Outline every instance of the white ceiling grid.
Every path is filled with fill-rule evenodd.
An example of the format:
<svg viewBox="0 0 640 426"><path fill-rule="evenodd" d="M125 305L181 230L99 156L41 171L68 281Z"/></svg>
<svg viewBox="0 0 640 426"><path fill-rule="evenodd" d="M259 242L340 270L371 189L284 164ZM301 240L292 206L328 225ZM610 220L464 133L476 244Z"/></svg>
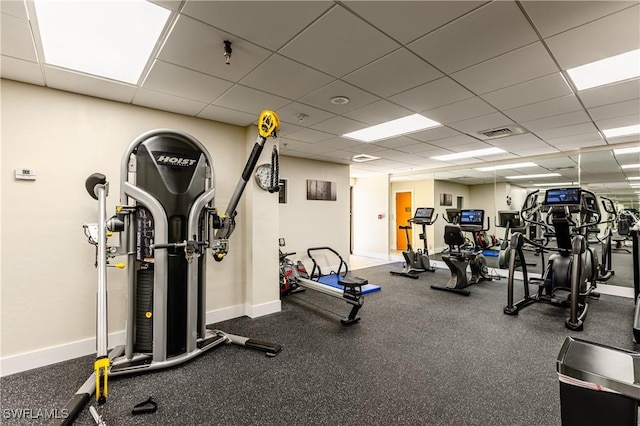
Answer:
<svg viewBox="0 0 640 426"><path fill-rule="evenodd" d="M154 1L173 11L170 26L138 85L130 85L44 64L32 3L2 0L1 4L1 74L3 78L244 126L252 124L262 109L276 109L283 123L280 140L284 155L350 164L353 177L377 173L405 173L485 162L502 161L637 141L638 137L607 139L600 132L607 128L640 123L640 78L578 92L565 78L566 69L640 48L640 1L339 1ZM440 127L368 144L342 138L341 134L417 112L444 124ZM448 162L432 161L431 156L494 146L507 150L506 154ZM507 125L520 125L530 133L488 140L477 132ZM468 183L493 180L493 173L466 173ZM593 174L593 179L625 181L624 173ZM373 154L381 159L358 164L350 158L358 154ZM232 41L231 65L224 64L223 40ZM340 106L329 102L335 96L347 96L351 102Z"/></svg>

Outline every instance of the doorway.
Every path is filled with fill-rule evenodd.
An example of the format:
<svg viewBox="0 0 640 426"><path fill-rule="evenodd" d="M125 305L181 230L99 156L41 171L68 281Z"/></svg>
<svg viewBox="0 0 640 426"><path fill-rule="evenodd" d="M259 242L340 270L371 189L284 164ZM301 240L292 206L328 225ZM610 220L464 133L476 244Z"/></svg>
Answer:
<svg viewBox="0 0 640 426"><path fill-rule="evenodd" d="M407 245L405 231L399 228L400 225L404 226L408 225L408 221L412 216L412 192L397 192L395 195L395 203L396 207L395 211L396 221L396 250L407 250ZM409 232L409 245L412 241L412 232Z"/></svg>

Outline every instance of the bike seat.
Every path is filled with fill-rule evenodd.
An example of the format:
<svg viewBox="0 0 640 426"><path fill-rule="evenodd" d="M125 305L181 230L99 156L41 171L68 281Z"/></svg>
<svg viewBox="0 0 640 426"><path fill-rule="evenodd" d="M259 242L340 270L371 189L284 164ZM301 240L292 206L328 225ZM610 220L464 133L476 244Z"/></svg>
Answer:
<svg viewBox="0 0 640 426"><path fill-rule="evenodd" d="M347 276L339 278L338 283L338 284L343 286L346 287L351 288L368 284L368 280L360 277L352 276Z"/></svg>

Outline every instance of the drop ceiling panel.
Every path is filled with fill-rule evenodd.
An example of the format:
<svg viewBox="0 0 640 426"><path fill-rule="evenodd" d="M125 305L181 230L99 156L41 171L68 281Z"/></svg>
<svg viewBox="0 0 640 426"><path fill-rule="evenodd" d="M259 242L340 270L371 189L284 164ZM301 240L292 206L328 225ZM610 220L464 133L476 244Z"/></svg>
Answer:
<svg viewBox="0 0 640 426"><path fill-rule="evenodd" d="M482 2L466 1L458 1L454 2L442 1L417 2L413 1L397 1L391 2L369 1L348 1L344 3L363 18L402 43L407 43L449 22L483 4Z"/></svg>
<svg viewBox="0 0 640 426"><path fill-rule="evenodd" d="M171 95L142 88L138 88L136 92L132 104L173 112L184 115L195 116L207 106L207 103L192 100Z"/></svg>
<svg viewBox="0 0 640 426"><path fill-rule="evenodd" d="M640 99L633 99L628 101L605 105L588 109L589 113L594 120L603 120L619 116L632 115L634 114L640 116Z"/></svg>
<svg viewBox="0 0 640 426"><path fill-rule="evenodd" d="M418 132L412 133L407 136L413 139L423 142L429 142L449 137L457 136L461 135L461 133L451 128L445 126L441 126Z"/></svg>
<svg viewBox="0 0 640 426"><path fill-rule="evenodd" d="M127 103L131 103L137 87L119 83L109 80L99 79L49 66L43 66L48 87L82 94L104 99Z"/></svg>
<svg viewBox="0 0 640 426"><path fill-rule="evenodd" d="M515 3L498 1L488 4L408 45L408 47L429 62L445 72L451 73L500 55L538 40L536 35Z"/></svg>
<svg viewBox="0 0 640 426"><path fill-rule="evenodd" d="M350 118L372 125L379 124L388 121L408 116L414 114L411 110L404 108L385 100L380 100L352 111L345 113L344 116Z"/></svg>
<svg viewBox="0 0 640 426"><path fill-rule="evenodd" d="M233 83L208 75L161 61L156 61L153 65L143 85L144 88L153 90L202 102L210 103L227 90L232 87Z"/></svg>
<svg viewBox="0 0 640 426"><path fill-rule="evenodd" d="M401 136L393 138L387 139L375 142L376 145L386 148L392 148L401 151L406 154L406 152L400 148L402 147L412 145L414 145L416 141L405 136Z"/></svg>
<svg viewBox="0 0 640 426"><path fill-rule="evenodd" d="M356 148L360 147L364 145L369 145L371 144L366 144L350 139L339 137L334 137L329 139L321 141L323 144L333 148L339 149L343 150L349 148Z"/></svg>
<svg viewBox="0 0 640 426"><path fill-rule="evenodd" d="M198 114L198 117L221 122L222 123L227 123L239 126L247 126L253 123L256 119L256 115L228 109L213 105L208 105L202 112Z"/></svg>
<svg viewBox="0 0 640 426"><path fill-rule="evenodd" d="M214 105L232 109L256 115L256 117L265 109L277 110L290 102L289 100L250 88L238 85L236 85L215 101Z"/></svg>
<svg viewBox="0 0 640 426"><path fill-rule="evenodd" d="M328 120L321 122L310 127L314 129L322 131L336 135L341 135L361 129L367 127L367 125L358 121L343 117L337 116Z"/></svg>
<svg viewBox="0 0 640 426"><path fill-rule="evenodd" d="M281 54L337 77L340 77L400 47L397 43L341 7L337 6L315 22L280 50Z"/></svg>
<svg viewBox="0 0 640 426"><path fill-rule="evenodd" d="M462 145L469 146L476 143L481 144L478 140L466 135L460 134L460 135L432 141L429 143L433 146L447 149L451 149L453 147Z"/></svg>
<svg viewBox="0 0 640 426"><path fill-rule="evenodd" d="M448 77L444 77L439 79L414 88L390 97L389 100L417 112L425 111L473 97L472 93Z"/></svg>
<svg viewBox="0 0 640 426"><path fill-rule="evenodd" d="M554 138L546 138L547 143L555 147L560 151L567 151L582 148L602 145L604 142L597 132L590 132L584 134Z"/></svg>
<svg viewBox="0 0 640 426"><path fill-rule="evenodd" d="M326 1L298 2L288 1L264 2L263 1L243 2L224 1L212 2L193 0L188 0L183 9L184 13L229 33L253 42L274 51L281 47L326 10L332 6L332 2Z"/></svg>
<svg viewBox="0 0 640 426"><path fill-rule="evenodd" d="M421 114L440 123L447 124L485 115L496 112L496 110L479 97L475 97L437 108L425 111Z"/></svg>
<svg viewBox="0 0 640 426"><path fill-rule="evenodd" d="M535 43L518 49L452 74L454 79L477 94L487 93L495 90L554 73L559 71L557 67L541 43Z"/></svg>
<svg viewBox="0 0 640 426"><path fill-rule="evenodd" d="M188 17L181 15L178 19L168 39L157 57L164 61L224 79L235 82L241 79L270 55L269 51L251 43L240 39L232 40L232 48L231 65L226 65L223 53L223 40L231 38L229 34Z"/></svg>
<svg viewBox="0 0 640 426"><path fill-rule="evenodd" d="M409 145L398 147L396 149L403 152L411 154L415 154L419 152L425 152L430 150L434 150L435 148L434 146L426 143L414 143L417 141L413 140L413 144Z"/></svg>
<svg viewBox="0 0 640 426"><path fill-rule="evenodd" d="M532 121L522 122L523 126L532 132L537 132L577 124L590 122L591 121L586 112L580 110L564 114L561 114Z"/></svg>
<svg viewBox="0 0 640 426"><path fill-rule="evenodd" d="M310 126L319 122L332 118L334 114L310 106L295 102L293 102L276 111L282 123L293 123L302 126ZM300 122L300 114L306 115Z"/></svg>
<svg viewBox="0 0 640 426"><path fill-rule="evenodd" d="M531 121L560 114L581 110L582 107L575 95L572 94L548 100L506 110L503 113L518 122L522 122Z"/></svg>
<svg viewBox="0 0 640 426"><path fill-rule="evenodd" d="M640 98L640 79L636 78L615 84L608 85L579 92L578 96L587 108L611 104L619 102Z"/></svg>
<svg viewBox="0 0 640 426"><path fill-rule="evenodd" d="M528 133L530 134L524 134L505 137L497 138L490 141L492 145L499 148L516 153L526 150L548 148L548 144L543 141L535 135Z"/></svg>
<svg viewBox="0 0 640 426"><path fill-rule="evenodd" d="M386 97L434 80L443 76L443 74L406 49L401 48L347 75L342 79L356 86L382 97Z"/></svg>
<svg viewBox="0 0 640 426"><path fill-rule="evenodd" d="M637 4L637 2L613 1L523 1L522 3L527 13L542 36L547 37L590 22Z"/></svg>
<svg viewBox="0 0 640 426"><path fill-rule="evenodd" d="M333 77L279 55L273 55L244 78L240 80L240 84L291 99L297 99L303 96L309 92L320 88L335 80Z"/></svg>
<svg viewBox="0 0 640 426"><path fill-rule="evenodd" d="M502 89L482 95L482 98L495 107L499 109L510 109L551 99L571 94L571 90L559 72Z"/></svg>
<svg viewBox="0 0 640 426"><path fill-rule="evenodd" d="M305 128L287 135L287 138L304 142L310 143L314 143L326 140L332 138L334 135L327 133Z"/></svg>
<svg viewBox="0 0 640 426"><path fill-rule="evenodd" d="M2 78L14 80L28 83L43 86L44 84L44 79L40 65L36 63L22 60L2 55L0 58L0 75Z"/></svg>
<svg viewBox="0 0 640 426"><path fill-rule="evenodd" d="M640 124L640 114L634 114L623 116L617 116L617 117L599 120L595 120L596 125L603 130ZM638 135L636 138L640 138Z"/></svg>
<svg viewBox="0 0 640 426"><path fill-rule="evenodd" d="M361 144L353 146L345 146L344 149L355 154L367 154L376 156L375 152L376 153L386 148L373 144Z"/></svg>
<svg viewBox="0 0 640 426"><path fill-rule="evenodd" d="M0 39L0 53L3 55L32 62L36 62L37 58L30 27L29 21L3 13L0 16L0 27L2 32Z"/></svg>
<svg viewBox="0 0 640 426"><path fill-rule="evenodd" d="M564 137L571 136L589 134L597 134L597 130L595 126L591 123L582 123L574 125L565 126L537 132L538 136L544 139L551 139Z"/></svg>
<svg viewBox="0 0 640 426"><path fill-rule="evenodd" d="M342 81L336 80L328 85L304 97L300 98L300 102L337 114L342 114L356 109L371 103L379 99L379 98L356 87ZM337 96L343 96L349 98L349 102L345 104L335 104L331 103L330 99Z"/></svg>
<svg viewBox="0 0 640 426"><path fill-rule="evenodd" d="M550 49L564 70L636 49L640 48L640 4L584 25L549 38L546 40Z"/></svg>

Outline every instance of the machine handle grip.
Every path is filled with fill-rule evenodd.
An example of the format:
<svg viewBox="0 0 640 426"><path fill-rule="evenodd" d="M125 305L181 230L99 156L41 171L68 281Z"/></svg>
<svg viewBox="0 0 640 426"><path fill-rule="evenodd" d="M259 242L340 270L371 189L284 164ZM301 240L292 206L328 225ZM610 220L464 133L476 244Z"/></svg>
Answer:
<svg viewBox="0 0 640 426"><path fill-rule="evenodd" d="M85 182L85 186L90 196L96 200L98 200L98 197L95 191L96 186L103 185L107 183L106 176L100 173L94 173L87 178Z"/></svg>

